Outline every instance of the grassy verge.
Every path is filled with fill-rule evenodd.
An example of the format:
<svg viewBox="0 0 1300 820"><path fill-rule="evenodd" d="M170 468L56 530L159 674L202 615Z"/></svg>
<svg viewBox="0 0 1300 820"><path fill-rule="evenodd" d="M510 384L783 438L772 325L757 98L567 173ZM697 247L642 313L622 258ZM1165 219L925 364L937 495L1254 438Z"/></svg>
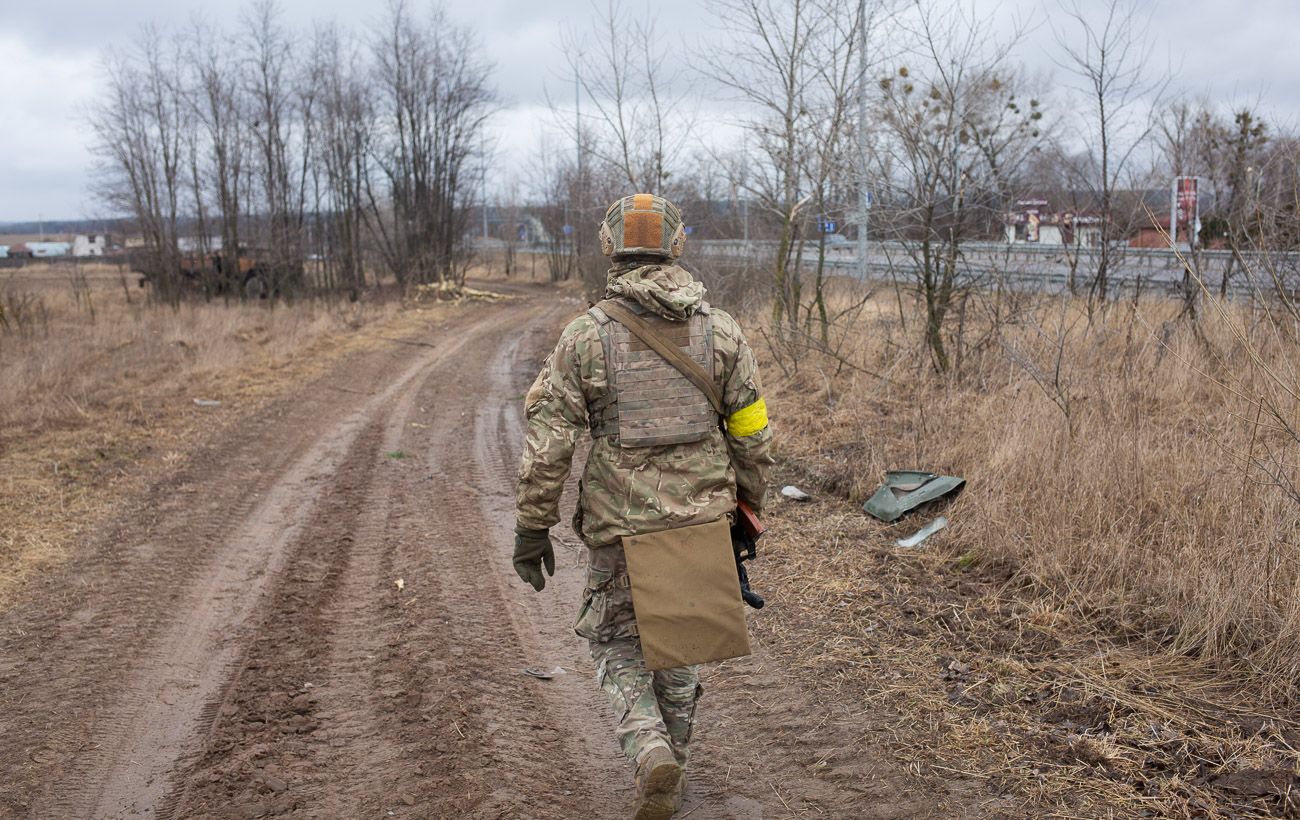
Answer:
<svg viewBox="0 0 1300 820"><path fill-rule="evenodd" d="M1083 305L1028 299L994 320L968 320L962 370L937 376L892 295L872 301L822 345L757 334L786 477L821 498L813 507L774 504L781 535L771 540L768 582L789 599L781 615L766 622L770 637L837 697L892 706L900 718L896 751L912 765L967 771L1043 810L1077 814L1265 816L1300 812L1300 725L1295 716L1300 635L1300 507L1294 496L1297 445L1285 422L1297 408L1263 369L1300 386L1294 333L1260 312L1239 306L1195 323L1175 321L1176 307L1153 298L1086 317ZM947 512L953 524L916 552L892 546L933 516L923 514L886 527L858 510L889 469L924 469L967 477L969 487Z"/></svg>
<svg viewBox="0 0 1300 820"><path fill-rule="evenodd" d="M889 534L837 498L824 498L807 505L777 504L768 517L775 530L752 574L757 588L769 596L770 606L752 620L763 644L791 662L802 679L814 681L824 697L871 714L873 723L892 715L888 732L878 736L905 768L941 782L956 774L985 783L991 793L1013 796L1023 807L1021 816L1106 817L1160 816L1266 817L1295 815L1300 728L1291 712L1262 705L1240 677L1159 650L1145 642L1105 634L1021 576L1013 565L986 561L971 565L944 549L906 550L894 548Z"/></svg>
<svg viewBox="0 0 1300 820"><path fill-rule="evenodd" d="M301 302L293 305L254 303L186 304L175 310L146 303L143 293L124 284L113 267L28 267L0 279L0 303L8 307L0 333L0 485L0 607L11 601L27 579L64 561L78 538L109 517L118 501L162 469L181 460L200 437L306 382L343 356L423 328L418 311L404 311L397 300L350 303Z"/></svg>

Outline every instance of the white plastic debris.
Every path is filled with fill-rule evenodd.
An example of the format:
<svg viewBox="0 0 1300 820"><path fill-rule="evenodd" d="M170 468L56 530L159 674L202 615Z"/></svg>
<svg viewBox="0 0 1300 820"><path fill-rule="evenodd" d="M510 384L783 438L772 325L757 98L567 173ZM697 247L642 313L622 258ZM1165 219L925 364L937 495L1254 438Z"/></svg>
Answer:
<svg viewBox="0 0 1300 820"><path fill-rule="evenodd" d="M800 489L792 485L787 485L781 489L781 495L786 498L794 501L805 502L811 500L811 496Z"/></svg>
<svg viewBox="0 0 1300 820"><path fill-rule="evenodd" d="M217 407L221 406L221 402L217 400L195 398L193 401L196 406L203 407Z"/></svg>
<svg viewBox="0 0 1300 820"><path fill-rule="evenodd" d="M947 526L949 522L945 516L940 516L933 521L911 536L905 539L898 539L895 544L902 548L913 548L918 546L935 533L941 530Z"/></svg>

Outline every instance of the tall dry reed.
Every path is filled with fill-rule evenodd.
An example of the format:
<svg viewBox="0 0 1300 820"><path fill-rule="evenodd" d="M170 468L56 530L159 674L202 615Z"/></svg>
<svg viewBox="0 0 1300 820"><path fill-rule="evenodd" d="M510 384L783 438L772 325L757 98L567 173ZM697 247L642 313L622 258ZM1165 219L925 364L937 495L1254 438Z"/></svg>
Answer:
<svg viewBox="0 0 1300 820"><path fill-rule="evenodd" d="M1261 305L1203 306L1200 320L1178 319L1179 306L1163 298L1142 298L1088 314L1080 301L1020 296L997 305L986 295L966 317L955 346L966 351L960 372L938 375L926 360L911 304L889 292L837 327L829 345L796 342L787 333L760 343L781 454L821 486L861 502L876 488L886 469L917 468L965 476L970 484L951 512L953 526L941 546L971 560L1010 560L1042 590L1086 614L1099 629L1246 672L1274 696L1293 701L1300 696L1300 418L1300 329Z"/></svg>

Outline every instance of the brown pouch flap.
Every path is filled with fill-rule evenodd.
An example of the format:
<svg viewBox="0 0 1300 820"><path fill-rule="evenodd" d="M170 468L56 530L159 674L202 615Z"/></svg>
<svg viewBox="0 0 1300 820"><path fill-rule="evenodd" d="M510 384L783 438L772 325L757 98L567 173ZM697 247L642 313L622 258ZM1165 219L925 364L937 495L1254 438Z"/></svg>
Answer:
<svg viewBox="0 0 1300 820"><path fill-rule="evenodd" d="M710 523L623 538L635 613L647 670L656 670L697 664L752 654L727 518Z"/></svg>

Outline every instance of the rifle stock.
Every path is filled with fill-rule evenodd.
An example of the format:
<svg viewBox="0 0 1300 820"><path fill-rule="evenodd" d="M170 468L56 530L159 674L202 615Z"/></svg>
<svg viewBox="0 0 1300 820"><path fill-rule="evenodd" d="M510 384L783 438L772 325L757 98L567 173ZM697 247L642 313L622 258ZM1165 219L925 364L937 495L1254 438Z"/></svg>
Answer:
<svg viewBox="0 0 1300 820"><path fill-rule="evenodd" d="M744 500L738 501L735 518L731 526L731 535L742 599L751 608L762 609L766 601L759 595L751 590L748 574L743 562L756 559L757 540L767 529L748 504Z"/></svg>

